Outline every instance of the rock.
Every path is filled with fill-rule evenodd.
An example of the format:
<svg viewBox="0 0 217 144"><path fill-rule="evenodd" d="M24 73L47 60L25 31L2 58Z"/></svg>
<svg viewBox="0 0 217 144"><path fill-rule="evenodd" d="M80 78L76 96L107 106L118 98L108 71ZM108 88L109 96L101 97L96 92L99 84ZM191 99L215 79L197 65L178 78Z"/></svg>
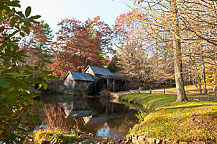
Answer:
<svg viewBox="0 0 217 144"><path fill-rule="evenodd" d="M156 138L146 138L145 141L147 144L155 144Z"/></svg>
<svg viewBox="0 0 217 144"><path fill-rule="evenodd" d="M132 143L135 144L139 144L138 141L138 136L137 135L133 135L132 138Z"/></svg>
<svg viewBox="0 0 217 144"><path fill-rule="evenodd" d="M135 144L161 144L161 140L154 138L146 138L143 136L138 136L136 135L132 137L132 143Z"/></svg>
<svg viewBox="0 0 217 144"><path fill-rule="evenodd" d="M156 144L160 144L161 142L161 140L157 139L155 141Z"/></svg>
<svg viewBox="0 0 217 144"><path fill-rule="evenodd" d="M139 136L137 140L138 140L139 144L144 144L146 140L144 137L145 136Z"/></svg>

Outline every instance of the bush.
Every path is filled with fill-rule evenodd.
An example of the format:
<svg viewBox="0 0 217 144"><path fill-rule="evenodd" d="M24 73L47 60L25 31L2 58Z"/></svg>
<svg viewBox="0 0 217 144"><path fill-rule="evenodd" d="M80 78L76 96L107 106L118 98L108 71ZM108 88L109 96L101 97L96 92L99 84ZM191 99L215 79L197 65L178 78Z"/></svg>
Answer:
<svg viewBox="0 0 217 144"><path fill-rule="evenodd" d="M26 7L25 14L20 11L16 11L15 7L20 7L20 1L14 0L5 0L1 1L0 8L0 72L0 143L22 143L29 137L29 133L34 129L34 125L38 120L31 108L31 107L39 104L32 99L39 94L39 91L27 84L32 83L30 84L34 85L38 84L39 88L43 86L46 90L48 80L54 78L51 76L52 72L44 70L45 64L34 66L30 66L26 64L24 58L27 57L24 50L20 50L18 45L20 41L24 36L29 34L30 30L31 24L36 23L36 19L40 18L40 15L32 16L30 15L31 11L31 7Z"/></svg>

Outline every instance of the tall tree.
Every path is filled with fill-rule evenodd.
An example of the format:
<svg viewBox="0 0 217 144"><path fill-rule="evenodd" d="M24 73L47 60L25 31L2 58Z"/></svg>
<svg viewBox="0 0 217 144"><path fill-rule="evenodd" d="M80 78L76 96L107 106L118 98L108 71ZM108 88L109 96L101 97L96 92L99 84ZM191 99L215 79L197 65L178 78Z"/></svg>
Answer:
<svg viewBox="0 0 217 144"><path fill-rule="evenodd" d="M20 47L24 49L29 57L28 57L24 60L30 65L39 65L43 63L47 63L46 67L48 68L49 65L47 64L51 63L52 56L51 49L51 45L53 37L52 31L48 24L43 21L41 21L41 22L37 24L33 24L30 29L30 34L22 40L22 43L20 43Z"/></svg>
<svg viewBox="0 0 217 144"><path fill-rule="evenodd" d="M186 96L184 86L184 82L182 72L183 72L182 65L182 51L180 37L180 30L181 30L179 22L179 13L177 5L177 0L171 0L170 2L171 10L172 22L173 36L173 40L174 58L174 67L175 77L176 87L177 97L177 101L183 101L188 100Z"/></svg>
<svg viewBox="0 0 217 144"><path fill-rule="evenodd" d="M210 85L216 85L216 79L215 81L216 73L216 49L217 41L216 24L217 20L216 15L217 15L216 11L216 7L217 5L216 1L202 0L190 0L182 3L182 7L183 11L182 20L185 28L188 33L188 37L187 37L189 49L192 49L186 54L191 57L192 62L194 62L197 70L198 79L200 80L199 85L203 85L203 93L207 95L207 84Z"/></svg>
<svg viewBox="0 0 217 144"><path fill-rule="evenodd" d="M119 68L126 74L135 77L139 78L147 83L157 83L159 84L169 78L174 78L174 71L170 68L174 65L171 62L172 50L167 47L171 47L172 43L166 39L169 37L164 33L159 30L159 32L154 26L147 22L149 16L138 9L134 9L128 12L117 17L114 29L116 37L116 41L118 46L117 54L118 64Z"/></svg>
<svg viewBox="0 0 217 144"><path fill-rule="evenodd" d="M182 73L182 49L180 33L181 28L180 21L180 13L177 1L175 0L164 0L160 1L156 0L152 1L148 0L138 0L140 1L135 1L135 4L140 12L144 13L145 17L142 22L146 26L144 30L144 33L149 33L147 34L151 36L150 38L158 50L158 46L163 45L167 45L172 42L172 43L171 47L168 47L173 54L174 60L174 68L176 85L177 95L177 101L183 101L187 100L186 94L185 94L183 78Z"/></svg>
<svg viewBox="0 0 217 144"><path fill-rule="evenodd" d="M131 29L131 32L128 32L127 38L125 38L124 42L125 43L120 46L119 47L117 51L117 56L118 60L117 63L121 73L134 77L140 78L146 82L148 82L149 79L150 81L151 76L149 72L150 72L150 65L149 65L147 49L145 51L145 46L143 42L143 37L141 31L142 26L141 25Z"/></svg>
<svg viewBox="0 0 217 144"><path fill-rule="evenodd" d="M56 75L60 76L61 74L71 70L74 71L81 71L88 65L103 66L104 62L104 58L103 58L106 53L112 53L111 40L112 31L108 25L101 21L99 17L97 17L92 20L90 18L83 23L81 21L74 19L63 19L58 25L61 27L57 33L57 41L55 42L55 46L54 50L56 54L56 60L53 65L53 66L56 71Z"/></svg>

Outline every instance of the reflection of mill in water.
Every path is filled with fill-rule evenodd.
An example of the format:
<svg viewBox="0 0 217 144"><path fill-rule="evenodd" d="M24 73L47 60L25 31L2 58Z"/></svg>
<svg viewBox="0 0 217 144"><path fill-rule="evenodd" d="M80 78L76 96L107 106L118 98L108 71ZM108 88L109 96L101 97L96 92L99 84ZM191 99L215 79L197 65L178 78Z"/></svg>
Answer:
<svg viewBox="0 0 217 144"><path fill-rule="evenodd" d="M51 127L63 128L69 130L73 128L78 128L82 130L83 131L90 132L97 135L102 136L106 135L107 138L111 135L120 135L120 130L122 134L123 133L127 132L129 130L126 126L129 126L132 119L129 118L129 111L130 113L129 107L127 107L121 104L114 103L108 102L108 101L96 98L88 98L86 99L65 100L61 100L60 102L52 104L46 104L44 109L49 121L47 121L47 125L54 124ZM127 117L123 116L124 112L125 113ZM126 127L127 128L125 130L124 127Z"/></svg>
<svg viewBox="0 0 217 144"><path fill-rule="evenodd" d="M67 119L74 118L82 118L84 124L87 125L97 123L105 122L110 118L115 117L111 115L112 114L121 110L121 112L124 112L128 109L124 107L126 106L122 106L118 104L112 103L110 103L106 101L93 99L92 101L83 101L79 100L67 101L63 101L62 106L65 116L65 118L69 118ZM111 114L109 115L111 116L106 116L107 114ZM118 116L114 116L116 117ZM94 101L96 102L93 102ZM120 108L121 107L123 108Z"/></svg>

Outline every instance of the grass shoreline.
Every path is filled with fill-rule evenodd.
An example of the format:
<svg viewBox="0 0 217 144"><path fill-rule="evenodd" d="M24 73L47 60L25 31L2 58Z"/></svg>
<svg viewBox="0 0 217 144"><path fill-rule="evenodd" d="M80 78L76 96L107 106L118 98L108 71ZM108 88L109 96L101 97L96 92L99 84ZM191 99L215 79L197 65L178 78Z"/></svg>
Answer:
<svg viewBox="0 0 217 144"><path fill-rule="evenodd" d="M213 101L213 96L197 96L188 96L190 102L176 102L176 94L142 94L118 93L120 100L126 101L132 103L137 103L143 106L146 112L140 112L138 115L139 121L140 122L131 129L127 138L132 139L135 135L146 138L156 138L160 140L165 141L172 143L181 143L179 142L196 143L200 142L203 143L217 143L217 101Z"/></svg>

